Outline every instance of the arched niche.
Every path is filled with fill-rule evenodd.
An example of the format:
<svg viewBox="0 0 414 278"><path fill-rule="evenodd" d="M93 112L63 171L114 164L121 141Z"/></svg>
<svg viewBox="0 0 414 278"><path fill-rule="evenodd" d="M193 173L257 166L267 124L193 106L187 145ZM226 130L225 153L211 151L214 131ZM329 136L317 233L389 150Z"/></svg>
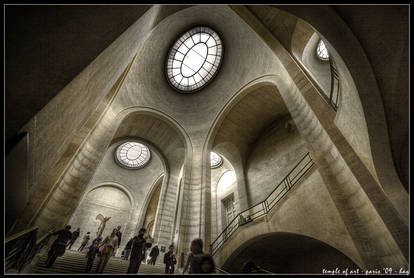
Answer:
<svg viewBox="0 0 414 278"><path fill-rule="evenodd" d="M95 238L97 230L100 224L100 220L96 220L96 215L101 214L105 217L112 217L106 224L105 230L102 235L104 237L110 233L112 229L120 225L123 226L130 221L133 205L134 207L134 199L127 189L121 185L113 183L108 183L104 184L99 184L92 187L90 189L83 197L76 211L68 224L72 225L73 230L79 227L81 230L80 236L82 237L86 232L90 232L91 239ZM72 248L74 249L81 244L79 239Z"/></svg>

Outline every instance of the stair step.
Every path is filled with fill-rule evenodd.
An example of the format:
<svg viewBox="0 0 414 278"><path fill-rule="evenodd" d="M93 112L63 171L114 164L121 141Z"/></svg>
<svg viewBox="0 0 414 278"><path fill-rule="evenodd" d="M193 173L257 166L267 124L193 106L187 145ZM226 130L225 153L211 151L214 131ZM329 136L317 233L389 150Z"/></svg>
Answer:
<svg viewBox="0 0 414 278"><path fill-rule="evenodd" d="M51 268L47 268L45 263L47 259L47 255L42 256L37 264L34 269L34 273L52 273L57 274L84 273L85 268L87 260L86 256L86 252L81 252L70 250L66 250L64 256L58 257L54 264ZM104 273L117 274L122 274L126 273L129 265L129 260L124 260L118 257L111 257L104 270ZM149 274L160 274L164 273L164 266L159 264L154 265L142 264L141 265L138 273ZM97 257L94 261L91 274L96 268L99 258Z"/></svg>

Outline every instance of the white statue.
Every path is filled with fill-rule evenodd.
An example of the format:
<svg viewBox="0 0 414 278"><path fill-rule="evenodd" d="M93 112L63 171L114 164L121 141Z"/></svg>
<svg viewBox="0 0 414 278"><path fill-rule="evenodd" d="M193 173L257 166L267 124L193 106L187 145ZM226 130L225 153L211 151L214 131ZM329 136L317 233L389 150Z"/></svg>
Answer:
<svg viewBox="0 0 414 278"><path fill-rule="evenodd" d="M100 220L101 222L99 228L98 226L98 230L96 234L97 234L97 237L102 237L102 234L105 228L106 224L106 222L112 217L105 217L101 214L99 214L96 216L96 220Z"/></svg>

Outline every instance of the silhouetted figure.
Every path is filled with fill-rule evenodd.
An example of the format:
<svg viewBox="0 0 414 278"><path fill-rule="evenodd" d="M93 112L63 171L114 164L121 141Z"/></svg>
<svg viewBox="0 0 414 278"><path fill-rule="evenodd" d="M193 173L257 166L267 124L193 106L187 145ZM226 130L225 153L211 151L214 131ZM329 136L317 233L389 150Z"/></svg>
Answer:
<svg viewBox="0 0 414 278"><path fill-rule="evenodd" d="M213 258L210 254L206 254L201 257L201 263L200 261L201 267L201 273L215 273L215 263Z"/></svg>
<svg viewBox="0 0 414 278"><path fill-rule="evenodd" d="M80 228L76 228L78 229L72 233L72 237L69 243L68 244L68 249L70 250L72 246L78 237L79 237L80 233Z"/></svg>
<svg viewBox="0 0 414 278"><path fill-rule="evenodd" d="M129 258L129 254L130 256L132 246L132 242L134 238L131 238L127 243L124 250L124 260L128 260Z"/></svg>
<svg viewBox="0 0 414 278"><path fill-rule="evenodd" d="M242 271L242 273L265 273L259 268L261 267L257 266L256 265L253 261L249 261L243 266Z"/></svg>
<svg viewBox="0 0 414 278"><path fill-rule="evenodd" d="M98 237L94 239L91 244L88 248L91 248L95 242L98 243L100 243L102 241L102 237Z"/></svg>
<svg viewBox="0 0 414 278"><path fill-rule="evenodd" d="M117 236L116 235L116 229L114 229L111 234L111 235L106 237L102 242L100 245L100 249L101 255L97 265L96 273L103 273L104 269L112 254L112 251L117 248L118 240Z"/></svg>
<svg viewBox="0 0 414 278"><path fill-rule="evenodd" d="M185 273L190 266L189 273L201 273L201 259L204 254L202 250L203 246L203 242L202 239L198 238L193 240L190 247L191 251L186 264L184 268L183 273Z"/></svg>
<svg viewBox="0 0 414 278"><path fill-rule="evenodd" d="M150 252L150 260L149 264L155 265L157 257L158 257L159 253L159 249L157 245L153 247Z"/></svg>
<svg viewBox="0 0 414 278"><path fill-rule="evenodd" d="M121 230L121 226L119 226L115 229L117 230L116 235L118 238L118 247L120 246L121 242L122 233ZM114 256L117 250L115 249L114 248L112 255L113 256Z"/></svg>
<svg viewBox="0 0 414 278"><path fill-rule="evenodd" d="M130 263L128 268L128 272L126 273L138 273L140 265L144 257L145 260L145 258L144 253L146 240L144 239L144 235L146 231L146 229L145 228L141 228L137 237L134 237L132 244Z"/></svg>
<svg viewBox="0 0 414 278"><path fill-rule="evenodd" d="M85 272L88 273L91 271L93 264L93 262L95 258L99 251L98 243L96 241L89 249L89 250L86 255L86 258L88 258L86 266Z"/></svg>
<svg viewBox="0 0 414 278"><path fill-rule="evenodd" d="M165 273L166 274L174 274L174 268L177 261L174 253L174 246L172 245L169 246L169 251L164 255Z"/></svg>
<svg viewBox="0 0 414 278"><path fill-rule="evenodd" d="M70 232L71 226L67 225L65 228L56 232L51 234L52 235L58 235L58 237L54 242L51 247L48 253L48 258L46 262L46 267L50 268L54 263L58 256L62 256L65 253L67 241L71 239L72 237L72 233Z"/></svg>
<svg viewBox="0 0 414 278"><path fill-rule="evenodd" d="M90 239L90 232L86 232L88 233L84 236L80 246L78 249L78 251L82 251Z"/></svg>

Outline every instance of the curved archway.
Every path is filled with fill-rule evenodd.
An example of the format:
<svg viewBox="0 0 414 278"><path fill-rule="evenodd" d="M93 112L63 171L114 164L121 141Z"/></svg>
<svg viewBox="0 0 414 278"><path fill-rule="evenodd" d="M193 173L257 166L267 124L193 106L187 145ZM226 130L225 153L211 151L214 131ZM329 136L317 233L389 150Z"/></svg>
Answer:
<svg viewBox="0 0 414 278"><path fill-rule="evenodd" d="M307 137L306 141L313 150L318 149L322 151L314 153L323 167L323 176L327 181L325 182L333 200L337 204L339 211L346 209L347 213L342 214L343 220L346 224L349 231L361 256L365 256L364 261L377 260L381 257L382 250L378 247L377 254L368 254L361 248L359 230L361 226L356 227L353 215L360 218L360 214L365 214L377 219L378 224L362 226L362 229L371 230L382 230L392 245L397 255L400 266L405 264L402 252L406 252L406 243L408 230L390 202L382 192L373 192L368 190L367 186L378 188L371 180L369 184L359 184L355 178L358 173L352 172L349 168L342 166L346 163L343 158L343 153L334 160L335 164L332 164L331 152L338 154L338 150L321 123L325 119L318 119L311 109L309 104L306 104L306 98L299 89L287 72L282 75L268 75L254 80L245 86L245 91L266 84L273 84L283 96L283 100L289 105L289 110L292 114L296 124L300 125L301 134ZM364 202L370 206L367 206L364 211L348 208L349 204L345 204L340 201L339 196L351 194L351 188L353 188L353 197L357 188L361 198L369 198L370 202ZM336 166L341 165L342 171L335 171L337 177L333 179L329 178L333 170L332 165ZM209 136L217 132L218 127L215 125L210 129ZM348 187L334 186L340 180L344 184L344 180ZM213 143L213 135L206 144L206 146ZM369 244L376 246L375 240ZM239 91L238 94L243 96L243 91ZM215 122L222 120L218 117ZM327 162L328 156L331 163ZM329 155L325 157L330 149ZM390 218L390 214L395 215ZM396 233L397 230L402 233ZM359 176L358 179L364 178Z"/></svg>
<svg viewBox="0 0 414 278"><path fill-rule="evenodd" d="M225 270L231 273L243 273L243 266L250 260L264 269L274 273L315 273L322 274L337 269L344 270L348 269L348 275L351 270L362 272L361 268L350 258L337 249L322 241L303 235L291 233L278 232L264 234L253 238L247 241L234 251L232 255L226 260L222 267Z"/></svg>
<svg viewBox="0 0 414 278"><path fill-rule="evenodd" d="M90 232L92 240L96 236L95 232L99 226L100 222L96 220L96 215L101 214L106 217L111 217L107 224L102 236L106 236L114 228L120 225L122 226L126 223L130 221L135 202L133 196L125 186L112 182L104 183L93 185L84 195L75 212L72 216L69 222L74 228L81 227L81 235L86 234L86 232ZM80 245L80 241L75 242L74 248Z"/></svg>
<svg viewBox="0 0 414 278"><path fill-rule="evenodd" d="M370 154L365 154L369 158L360 158L368 168L373 164L370 169L373 174L373 167L380 183L398 211L407 223L408 216L408 196L395 169L391 148L398 149L390 140L386 114L384 110L384 104L383 97L391 94L381 89L373 64L368 55L357 35L352 31L340 15L337 10L329 6L276 6L254 7L250 6L249 8L263 23L263 16L267 15L267 27L271 28L269 24L274 24L284 15L284 29L272 28L271 34L280 39L286 49L290 51L293 45L292 36L298 19L302 20L311 26L324 41L329 52L336 62L337 68L350 81L347 88L354 86L355 94L352 101L360 102L361 109L357 109L364 119L363 125L366 125L368 136L365 145L369 144ZM249 17L242 14L237 6L234 10L249 24L254 25ZM352 142L352 147L359 151L358 141L353 140L351 136L346 139ZM405 130L398 139L394 135L394 141L399 141L406 136ZM348 116L357 112L351 107L347 111ZM382 84L388 77L382 75ZM382 61L376 59L377 67ZM346 123L337 123L346 128ZM370 155L373 163L368 163ZM342 114L341 107L337 115ZM285 28L289 32L283 32ZM381 57L377 52L376 56Z"/></svg>

